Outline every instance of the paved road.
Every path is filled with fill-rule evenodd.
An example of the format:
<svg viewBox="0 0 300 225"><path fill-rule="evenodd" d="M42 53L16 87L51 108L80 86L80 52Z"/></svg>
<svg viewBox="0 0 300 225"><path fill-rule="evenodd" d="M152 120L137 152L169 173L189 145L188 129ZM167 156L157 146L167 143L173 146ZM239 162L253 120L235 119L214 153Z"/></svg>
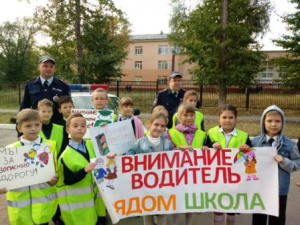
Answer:
<svg viewBox="0 0 300 225"><path fill-rule="evenodd" d="M287 225L298 225L300 220L300 187L295 186L295 181L300 179L300 172L292 174L291 189L289 195L288 201L287 212ZM6 145L15 141L16 139L16 135L15 130L5 129L0 129L0 147L4 147ZM203 213L201 214L197 214L193 219L193 225L213 225L213 217L212 213ZM6 206L5 196L0 194L0 225L8 225ZM243 225L251 225L251 215L242 214L237 216L237 220L236 224ZM136 218L131 218L123 220L118 224L122 225L138 225L142 224L142 219L135 217ZM184 224L182 220L180 224ZM169 219L169 225L170 223L170 217Z"/></svg>

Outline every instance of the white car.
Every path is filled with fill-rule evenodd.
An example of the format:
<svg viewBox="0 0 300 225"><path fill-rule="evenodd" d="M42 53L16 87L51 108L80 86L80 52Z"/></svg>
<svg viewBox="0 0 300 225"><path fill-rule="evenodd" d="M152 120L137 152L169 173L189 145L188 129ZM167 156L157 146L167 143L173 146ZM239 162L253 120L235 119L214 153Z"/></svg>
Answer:
<svg viewBox="0 0 300 225"><path fill-rule="evenodd" d="M75 108L80 109L92 109L93 107L92 100L91 102L92 97L91 92L72 92L71 95ZM119 103L119 99L117 96L110 94L108 94L109 101L108 108L114 110L115 114L118 114Z"/></svg>

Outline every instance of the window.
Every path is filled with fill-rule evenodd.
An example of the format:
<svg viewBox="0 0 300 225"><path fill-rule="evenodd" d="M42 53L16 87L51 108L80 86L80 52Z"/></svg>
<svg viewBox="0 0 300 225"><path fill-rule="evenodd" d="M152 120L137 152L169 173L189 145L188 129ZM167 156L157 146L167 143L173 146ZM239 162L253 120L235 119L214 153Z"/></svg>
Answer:
<svg viewBox="0 0 300 225"><path fill-rule="evenodd" d="M158 49L158 54L160 55L164 55L168 54L169 50L169 49L167 45L160 45Z"/></svg>
<svg viewBox="0 0 300 225"><path fill-rule="evenodd" d="M271 62L265 61L263 66L263 70L259 73L260 78L272 78L273 74L273 64Z"/></svg>
<svg viewBox="0 0 300 225"><path fill-rule="evenodd" d="M170 49L170 53L173 54L173 50L175 54L178 54L179 52L179 47L177 47L171 46Z"/></svg>
<svg viewBox="0 0 300 225"><path fill-rule="evenodd" d="M171 61L167 61L163 60L164 61L158 61L158 69L161 70L167 70L172 68L172 62Z"/></svg>
<svg viewBox="0 0 300 225"><path fill-rule="evenodd" d="M135 61L135 69L138 70L142 70L142 61Z"/></svg>
<svg viewBox="0 0 300 225"><path fill-rule="evenodd" d="M135 49L135 55L139 55L143 54L143 50L142 46L136 46Z"/></svg>

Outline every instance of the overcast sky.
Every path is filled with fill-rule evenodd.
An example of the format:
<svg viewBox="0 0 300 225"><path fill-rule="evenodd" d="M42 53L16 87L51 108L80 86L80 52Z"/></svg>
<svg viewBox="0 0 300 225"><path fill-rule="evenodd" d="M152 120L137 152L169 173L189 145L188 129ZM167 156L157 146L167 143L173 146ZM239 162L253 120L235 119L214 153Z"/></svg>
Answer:
<svg viewBox="0 0 300 225"><path fill-rule="evenodd" d="M153 34L163 32L167 34L170 30L168 26L171 12L170 0L113 0L118 8L120 8L126 15L131 25L131 34ZM263 49L273 50L280 49L273 44L271 40L280 37L280 35L286 33L285 25L281 22L281 16L294 12L295 10L292 4L290 4L288 0L271 0L273 7L273 11L271 17L270 30L260 42L264 45ZM0 24L4 21L12 21L17 18L21 18L25 16L32 16L34 9L37 5L45 4L46 0L31 0L30 4L25 0L21 1L15 0L2 0L0 10ZM45 38L38 36L36 41L41 44L45 43ZM192 5L196 0L185 0Z"/></svg>

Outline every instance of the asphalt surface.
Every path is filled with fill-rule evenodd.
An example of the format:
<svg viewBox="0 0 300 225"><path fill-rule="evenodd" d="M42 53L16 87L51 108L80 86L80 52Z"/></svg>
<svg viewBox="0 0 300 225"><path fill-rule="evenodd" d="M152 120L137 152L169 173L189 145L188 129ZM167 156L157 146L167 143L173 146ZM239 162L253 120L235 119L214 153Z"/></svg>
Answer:
<svg viewBox="0 0 300 225"><path fill-rule="evenodd" d="M300 225L300 187L296 186L295 183L296 181L300 180L300 172L292 173L290 192L289 191L287 210L287 221L286 225ZM0 147L3 147L17 140L16 135L16 131L11 129L0 129ZM193 218L193 225L213 225L213 213L198 213ZM0 225L9 225L7 215L5 195L0 195ZM236 217L236 225L251 225L251 215L247 214L241 214ZM143 224L141 217L133 217L135 218L130 218L122 220L117 224L124 225L138 225ZM171 225L171 221L168 217L168 224ZM184 224L181 217L180 224Z"/></svg>

